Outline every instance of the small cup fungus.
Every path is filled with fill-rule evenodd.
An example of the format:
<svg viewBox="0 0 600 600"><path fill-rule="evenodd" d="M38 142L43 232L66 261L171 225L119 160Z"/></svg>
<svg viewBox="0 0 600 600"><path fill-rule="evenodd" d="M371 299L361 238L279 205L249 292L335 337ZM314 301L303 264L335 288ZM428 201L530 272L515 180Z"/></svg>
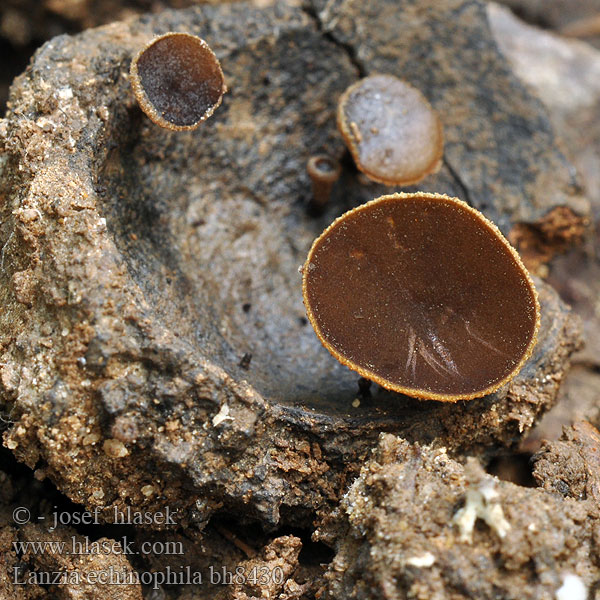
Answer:
<svg viewBox="0 0 600 600"><path fill-rule="evenodd" d="M328 203L332 188L334 184L339 178L341 174L341 165L338 161L326 155L320 155L311 156L307 164L307 171L312 182L313 196L311 207L317 211L321 211Z"/></svg>
<svg viewBox="0 0 600 600"><path fill-rule="evenodd" d="M156 38L138 53L131 63L130 74L132 86L140 107L153 122L163 127L178 131L195 129L200 123L209 118L220 104L226 89L223 73L218 59L205 41L196 36L185 33L175 33L171 32Z"/></svg>
<svg viewBox="0 0 600 600"><path fill-rule="evenodd" d="M443 151L443 133L441 123L436 113L421 92L403 80L391 75L373 75L360 80L348 88L339 100L337 115L338 127L348 147L359 170L375 181L389 185L408 185L417 183L440 168Z"/></svg>
<svg viewBox="0 0 600 600"><path fill-rule="evenodd" d="M333 222L313 244L303 269L303 296L309 319L322 343L340 362L383 387L418 398L451 401L476 398L493 392L514 377L532 353L539 326L539 305L534 285L519 257L494 224L461 200L437 194L415 193L383 196L346 213Z"/></svg>

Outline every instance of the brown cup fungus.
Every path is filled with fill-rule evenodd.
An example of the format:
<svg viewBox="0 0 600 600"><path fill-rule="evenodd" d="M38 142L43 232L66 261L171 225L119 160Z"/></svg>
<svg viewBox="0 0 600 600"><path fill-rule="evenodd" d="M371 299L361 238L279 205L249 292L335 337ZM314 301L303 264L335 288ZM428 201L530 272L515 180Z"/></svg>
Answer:
<svg viewBox="0 0 600 600"><path fill-rule="evenodd" d="M312 184L313 197L311 207L317 210L322 210L328 203L333 185L339 178L341 174L341 165L338 161L326 155L321 154L311 157L307 163L307 171L311 180Z"/></svg>
<svg viewBox="0 0 600 600"><path fill-rule="evenodd" d="M348 88L338 101L337 124L359 170L366 174L371 180L389 185L408 185L417 183L440 168L443 151L443 132L441 123L436 113L421 92L403 80L391 75L373 75L360 80Z"/></svg>
<svg viewBox="0 0 600 600"><path fill-rule="evenodd" d="M220 104L226 89L223 73L218 59L205 41L195 35L171 32L156 38L138 53L131 63L130 76L133 89L137 100L144 113L155 123L166 128L178 131L195 129L200 123L209 118Z"/></svg>
<svg viewBox="0 0 600 600"><path fill-rule="evenodd" d="M516 375L533 351L539 326L539 305L534 285L520 258L494 224L477 211L458 199L436 194L416 193L383 196L346 213L333 222L313 244L303 269L303 296L309 319L322 343L340 362L387 389L424 399L451 401L480 397L493 392Z"/></svg>

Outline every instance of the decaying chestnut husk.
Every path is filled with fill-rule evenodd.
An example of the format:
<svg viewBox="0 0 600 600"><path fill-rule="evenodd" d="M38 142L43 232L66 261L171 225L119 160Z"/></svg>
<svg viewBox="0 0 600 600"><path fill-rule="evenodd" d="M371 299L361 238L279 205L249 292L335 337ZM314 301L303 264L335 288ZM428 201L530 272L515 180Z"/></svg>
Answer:
<svg viewBox="0 0 600 600"><path fill-rule="evenodd" d="M431 103L445 115L446 159L440 171L427 179L424 188L464 197L507 230L514 222L535 222L555 206L568 206L576 215L584 209L539 102L514 78L488 32L483 5L432 2L431 23L410 18L412 2L379 2L366 9L355 2L344 7L348 16L325 37L313 18L298 8L279 6L260 9L243 4L178 11L55 39L40 49L31 67L13 85L10 109L0 129L3 150L0 279L3 307L0 317L0 400L9 425L4 442L22 462L40 467L69 497L89 507L129 506L149 510L168 504L181 515L180 523L201 528L216 511L257 520L266 528L288 523L310 527L317 511L334 506L382 431L394 432L411 441L435 442L452 452L487 453L513 442L553 401L578 336L576 324L551 288L540 282L541 326L536 350L517 378L493 395L457 405L426 404L374 388L359 395L356 375L337 363L320 344L305 319L298 270L314 237L340 212L374 196L380 186L362 181L347 167L322 218L307 217L303 200L311 196L306 159L319 151L341 159L345 149L334 124L337 98L360 75L344 44L354 43L365 70L401 74L419 88L431 90ZM155 32L184 29L209 41L233 86L216 115L197 132L169 132L152 126L138 109L126 78L132 56ZM350 37L346 23L373 19L368 39ZM456 87L435 88L437 78L456 81ZM450 38L439 33L449 20L455 24ZM318 5L315 11L325 23L331 16ZM434 70L415 55L437 63ZM468 105L476 114L463 118ZM463 4L468 13L455 16Z"/></svg>

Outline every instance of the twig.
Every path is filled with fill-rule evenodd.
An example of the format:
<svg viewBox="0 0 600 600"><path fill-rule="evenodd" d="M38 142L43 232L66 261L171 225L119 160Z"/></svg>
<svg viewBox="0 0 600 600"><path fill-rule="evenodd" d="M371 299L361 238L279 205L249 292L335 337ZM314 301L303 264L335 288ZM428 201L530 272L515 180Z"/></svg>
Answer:
<svg viewBox="0 0 600 600"><path fill-rule="evenodd" d="M241 540L234 534L230 531L224 527L219 525L215 525L215 530L241 550L248 558L252 558L257 555L257 551Z"/></svg>

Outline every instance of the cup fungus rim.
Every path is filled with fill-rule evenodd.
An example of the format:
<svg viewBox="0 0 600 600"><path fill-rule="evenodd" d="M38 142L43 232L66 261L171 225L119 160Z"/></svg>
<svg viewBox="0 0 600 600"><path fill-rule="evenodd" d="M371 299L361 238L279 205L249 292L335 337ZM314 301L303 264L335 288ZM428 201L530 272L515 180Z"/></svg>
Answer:
<svg viewBox="0 0 600 600"><path fill-rule="evenodd" d="M338 101L336 116L337 125L346 146L349 150L358 169L370 179L375 182L390 186L406 186L419 183L426 177L437 172L441 167L444 150L444 137L443 126L438 113L420 90L407 81L388 73L372 73L350 85L341 95ZM416 91L421 96L422 100L434 116L438 135L438 142L434 156L426 168L421 171L420 175L412 177L396 178L388 178L374 173L361 162L358 150L360 143L344 116L345 107L350 95L368 79L376 76L386 76L394 78Z"/></svg>
<svg viewBox="0 0 600 600"><path fill-rule="evenodd" d="M320 183L331 184L337 182L341 175L342 169L340 162L336 158L332 157L327 154L322 153L313 155L308 160L306 166L308 175L312 181L316 181ZM332 168L328 172L318 169L317 164L320 161L324 161L329 162Z"/></svg>
<svg viewBox="0 0 600 600"><path fill-rule="evenodd" d="M347 211L338 217L313 241L306 260L301 269L303 300L309 321L323 346L342 364L385 389L423 400L434 400L444 402L456 402L460 400L471 400L483 397L496 391L513 379L521 370L532 354L536 344L541 321L538 293L532 278L519 255L495 224L479 211L475 209L461 199L443 194L424 192L411 193L399 192L381 196ZM394 199L418 199L437 200L460 207L476 217L481 223L491 231L509 252L526 281L534 302L535 312L535 323L532 336L526 349L519 361L504 378L482 390L466 394L444 394L411 387L393 384L371 370L356 364L336 350L326 339L320 328L308 299L308 266L315 251L319 246L322 239L350 214L356 214L382 202Z"/></svg>
<svg viewBox="0 0 600 600"><path fill-rule="evenodd" d="M221 104L224 95L228 90L220 62L212 49L204 39L194 34L184 32L170 31L156 36L140 49L133 58L130 65L129 76L133 91L140 107L150 120L161 127L175 131L187 131L196 129L203 122L212 116L215 111ZM167 120L158 112L148 96L142 84L138 69L138 61L144 52L163 39L174 36L185 37L192 40L211 55L215 62L221 81L221 93L217 101L205 111L199 119L190 125L177 125Z"/></svg>

